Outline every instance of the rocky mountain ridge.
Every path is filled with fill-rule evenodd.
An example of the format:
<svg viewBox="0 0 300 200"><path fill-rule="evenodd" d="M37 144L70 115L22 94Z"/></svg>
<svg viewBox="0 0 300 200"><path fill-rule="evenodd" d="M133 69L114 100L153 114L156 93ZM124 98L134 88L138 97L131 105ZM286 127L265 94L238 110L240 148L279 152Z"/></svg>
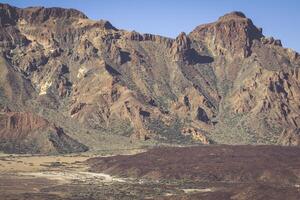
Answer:
<svg viewBox="0 0 300 200"><path fill-rule="evenodd" d="M24 113L41 118L51 124L51 133L58 129L63 131L67 138L64 141L69 151L83 151L88 147L92 150L112 148L124 148L161 143L181 144L202 143L299 145L300 103L299 79L300 56L296 51L282 47L280 40L264 37L261 28L257 28L242 12L233 12L220 17L216 22L198 26L189 34L182 33L175 39L149 34L141 34L134 31L119 30L105 20L96 21L88 19L83 13L72 9L33 7L21 9L5 4L0 4L0 73L0 124L2 129L0 135L3 141L10 144L9 136L20 130L28 130L28 136L24 138L17 138L18 143L32 137L33 130L20 127L16 132L6 120L15 113ZM53 143L44 128L37 133L43 135L34 144ZM35 152L43 152L49 150L40 145ZM1 150L7 150L7 146L2 145ZM29 125L25 123L16 123L21 126Z"/></svg>

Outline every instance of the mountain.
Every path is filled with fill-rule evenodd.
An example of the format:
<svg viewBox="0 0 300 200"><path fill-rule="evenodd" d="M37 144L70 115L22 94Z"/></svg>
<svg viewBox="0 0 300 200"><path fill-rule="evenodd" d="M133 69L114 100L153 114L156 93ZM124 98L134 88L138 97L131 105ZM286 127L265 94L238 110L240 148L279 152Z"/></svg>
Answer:
<svg viewBox="0 0 300 200"><path fill-rule="evenodd" d="M233 12L220 17L216 22L198 26L190 34L182 33L175 39L149 34L141 34L134 31L119 30L107 21L96 21L89 19L83 13L72 9L33 7L21 9L5 4L0 4L0 126L1 150L12 152L71 152L102 149L121 148L135 148L144 145L154 145L158 143L185 144L197 143L210 144L267 144L300 145L300 76L299 72L300 57L297 52L283 47L280 40L264 36L261 28L256 27L242 12Z"/></svg>

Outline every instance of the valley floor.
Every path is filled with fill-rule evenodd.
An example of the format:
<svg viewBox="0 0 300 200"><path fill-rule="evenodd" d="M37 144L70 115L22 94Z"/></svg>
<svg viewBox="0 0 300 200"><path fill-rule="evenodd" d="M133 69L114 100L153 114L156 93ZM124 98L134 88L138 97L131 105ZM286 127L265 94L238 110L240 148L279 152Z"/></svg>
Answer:
<svg viewBox="0 0 300 200"><path fill-rule="evenodd" d="M184 147L169 147L153 149L146 151L141 149L137 150L113 152L89 152L81 154L51 156L35 155L10 155L4 154L0 155L0 194L2 200L23 200L27 199L38 200L42 199L48 200L119 199L235 199L300 199L300 148L296 147L262 146L234 146L212 145L210 146Z"/></svg>

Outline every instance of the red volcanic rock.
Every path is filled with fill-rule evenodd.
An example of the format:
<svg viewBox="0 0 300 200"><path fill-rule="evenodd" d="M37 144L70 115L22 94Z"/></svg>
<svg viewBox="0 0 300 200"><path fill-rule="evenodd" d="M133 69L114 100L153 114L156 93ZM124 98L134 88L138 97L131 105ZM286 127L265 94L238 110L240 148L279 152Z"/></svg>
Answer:
<svg viewBox="0 0 300 200"><path fill-rule="evenodd" d="M8 113L1 115L1 125L2 129L0 131L1 138L23 138L27 136L32 131L34 131L40 129L44 129L49 126L50 126L49 122L42 118L31 113L6 112Z"/></svg>
<svg viewBox="0 0 300 200"><path fill-rule="evenodd" d="M184 32L181 32L176 38L172 45L171 50L171 55L173 56L173 60L176 61L178 61L184 59L184 56L186 52L190 49L190 43L191 43L189 39Z"/></svg>
<svg viewBox="0 0 300 200"><path fill-rule="evenodd" d="M298 145L297 136L292 130L298 130L300 125L300 81L299 75L300 57L298 53L282 47L280 40L263 36L262 29L257 27L241 12L232 12L221 17L215 22L199 26L189 34L182 33L175 39L149 34L141 34L134 31L119 30L103 19L98 21L88 19L82 12L71 9L32 7L22 9L0 3L0 109L7 107L14 111L25 111L30 114L13 114L8 110L1 114L3 125L2 135L13 138L24 137L37 144L54 142L57 147L51 149L73 149L70 141L68 134L92 148L102 148L108 144L125 145L136 145L130 138L157 140L153 143L172 143L187 144L194 143L251 144L273 144ZM64 134L57 130L50 124L55 124L63 130ZM280 135L284 129L294 133ZM182 132L190 134L180 133L186 128L192 128ZM63 143L67 148L62 148Z"/></svg>
<svg viewBox="0 0 300 200"><path fill-rule="evenodd" d="M50 19L59 18L75 18L73 17L87 19L87 16L85 15L81 12L77 10L73 9L53 8L35 7L31 7L23 9L19 9L15 7L11 6L7 4L0 4L0 23L2 26L7 25L13 25L20 19L24 19L31 23L42 23Z"/></svg>
<svg viewBox="0 0 300 200"><path fill-rule="evenodd" d="M135 31L131 31L133 32L129 32L125 35L125 39L126 38L130 40L137 41L142 41L143 40L143 36L139 33Z"/></svg>
<svg viewBox="0 0 300 200"><path fill-rule="evenodd" d="M191 43L189 39L185 33L183 32L179 34L173 44L173 47L172 48L175 54L176 53L181 52L190 48L190 43Z"/></svg>
<svg viewBox="0 0 300 200"><path fill-rule="evenodd" d="M87 147L79 143L65 134L62 128L57 127L51 124L46 120L39 116L26 112L8 112L0 115L0 141L0 147L4 152L13 153L64 153L82 151L86 151Z"/></svg>
<svg viewBox="0 0 300 200"><path fill-rule="evenodd" d="M208 47L213 51L214 55L219 56L224 56L237 57L244 58L250 56L251 52L250 50L253 39L259 39L263 36L260 29L254 26L251 20L247 18L243 13L239 12L233 12L220 17L217 22L209 24L199 26L190 33L189 36L194 39L206 42Z"/></svg>
<svg viewBox="0 0 300 200"><path fill-rule="evenodd" d="M10 25L14 25L16 23L18 16L16 9L16 8L11 6L7 4L0 4L0 27L4 27Z"/></svg>
<svg viewBox="0 0 300 200"><path fill-rule="evenodd" d="M221 16L218 20L220 21L224 20L223 21L234 19L237 19L242 18L246 19L246 15L244 13L237 11L235 11L230 13L223 15L225 16Z"/></svg>
<svg viewBox="0 0 300 200"><path fill-rule="evenodd" d="M24 19L31 23L42 23L50 19L54 19L73 18L80 18L87 19L87 16L85 15L81 12L77 10L73 9L54 8L34 7L29 7L31 8L22 9L18 10L19 16L19 17Z"/></svg>

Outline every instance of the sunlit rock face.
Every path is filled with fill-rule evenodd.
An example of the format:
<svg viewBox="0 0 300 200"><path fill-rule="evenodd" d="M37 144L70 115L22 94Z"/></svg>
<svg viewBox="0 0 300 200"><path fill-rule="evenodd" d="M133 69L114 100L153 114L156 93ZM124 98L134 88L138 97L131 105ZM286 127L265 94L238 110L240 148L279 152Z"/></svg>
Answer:
<svg viewBox="0 0 300 200"><path fill-rule="evenodd" d="M299 77L300 57L298 53L282 47L280 40L263 36L261 28L257 28L243 13L233 12L220 17L216 22L198 26L189 34L181 33L175 40L156 35L119 30L105 20L93 21L77 10L56 8L45 8L41 7L20 9L4 4L0 4L0 49L1 53L0 64L0 109L8 109L12 112L25 112L33 116L37 115L56 127L60 127L66 135L76 142L92 149L107 144L106 140L113 144L133 145L136 141L142 140L169 143L189 143L264 144L298 145L300 117ZM30 135L35 129L27 128L26 121L18 124L18 130L10 129L12 136L16 133ZM1 112L2 119L6 122L7 112ZM3 138L9 138L10 133L4 132Z"/></svg>

